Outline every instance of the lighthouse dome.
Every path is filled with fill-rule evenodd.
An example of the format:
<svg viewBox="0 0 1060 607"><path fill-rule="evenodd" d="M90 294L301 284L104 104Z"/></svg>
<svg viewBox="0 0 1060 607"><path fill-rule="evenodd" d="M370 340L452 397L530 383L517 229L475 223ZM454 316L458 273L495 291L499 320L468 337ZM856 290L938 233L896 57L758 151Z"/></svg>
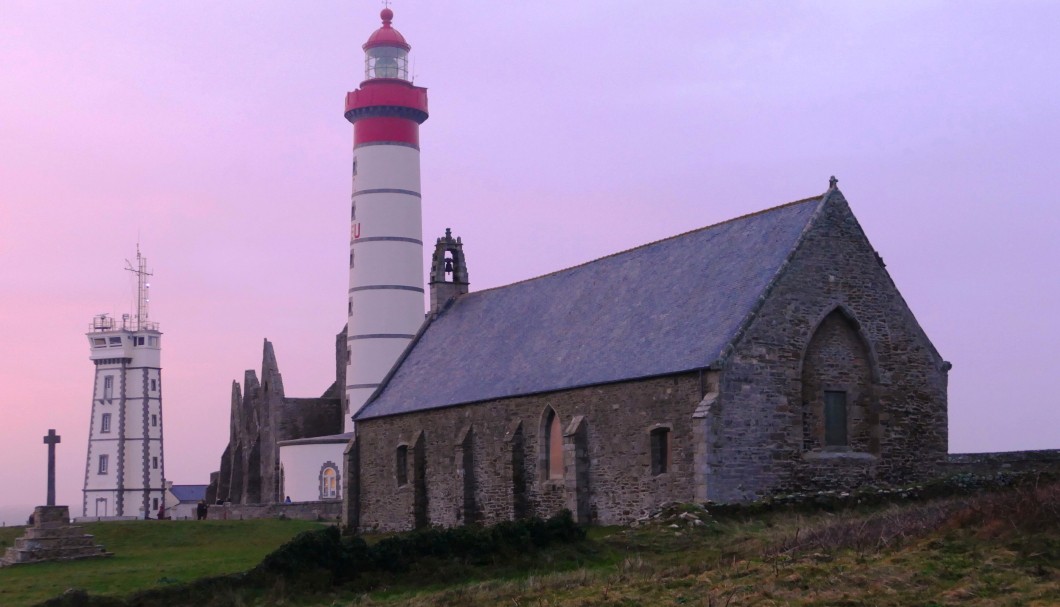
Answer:
<svg viewBox="0 0 1060 607"><path fill-rule="evenodd" d="M384 8L380 14L383 25L371 34L367 42L362 46L365 51L373 48L382 47L395 47L403 49L407 52L412 48L406 41L402 34L392 27L393 11L388 8Z"/></svg>

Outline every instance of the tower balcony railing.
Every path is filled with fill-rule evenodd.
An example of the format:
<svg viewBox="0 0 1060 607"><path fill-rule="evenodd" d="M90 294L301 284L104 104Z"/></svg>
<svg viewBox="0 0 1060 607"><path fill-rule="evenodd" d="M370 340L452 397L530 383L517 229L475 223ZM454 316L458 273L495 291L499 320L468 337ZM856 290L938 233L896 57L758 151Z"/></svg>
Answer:
<svg viewBox="0 0 1060 607"><path fill-rule="evenodd" d="M126 314L119 319L103 314L95 317L90 325L90 331L95 332L102 332L119 330L132 331L159 331L159 323L148 321L142 321L130 315Z"/></svg>

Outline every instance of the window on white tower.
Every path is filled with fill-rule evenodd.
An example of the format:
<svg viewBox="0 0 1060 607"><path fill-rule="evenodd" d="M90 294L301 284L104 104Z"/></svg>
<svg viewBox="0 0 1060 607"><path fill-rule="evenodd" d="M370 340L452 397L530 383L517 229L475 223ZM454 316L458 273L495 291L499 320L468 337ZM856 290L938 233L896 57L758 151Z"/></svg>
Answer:
<svg viewBox="0 0 1060 607"><path fill-rule="evenodd" d="M154 469L158 469L158 457L153 457L152 460L152 468Z"/></svg>
<svg viewBox="0 0 1060 607"><path fill-rule="evenodd" d="M113 399L113 391L114 377L110 375L104 377L103 398L106 399Z"/></svg>
<svg viewBox="0 0 1060 607"><path fill-rule="evenodd" d="M101 433L109 433L111 430L111 413L103 413L101 420Z"/></svg>
<svg viewBox="0 0 1060 607"><path fill-rule="evenodd" d="M107 474L109 461L109 456L105 454L98 456L98 469L97 473L101 475Z"/></svg>
<svg viewBox="0 0 1060 607"><path fill-rule="evenodd" d="M152 414L151 417L151 426L153 427L157 427L157 414Z"/></svg>

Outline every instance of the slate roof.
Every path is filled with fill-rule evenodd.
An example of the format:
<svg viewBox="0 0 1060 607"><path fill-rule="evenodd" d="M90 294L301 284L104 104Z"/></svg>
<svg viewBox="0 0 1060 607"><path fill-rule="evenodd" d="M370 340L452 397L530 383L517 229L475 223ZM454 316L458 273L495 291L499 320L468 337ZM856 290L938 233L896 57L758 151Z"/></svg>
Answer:
<svg viewBox="0 0 1060 607"><path fill-rule="evenodd" d="M192 502L197 502L205 499L205 495L207 490L208 485L172 485L169 490L181 503Z"/></svg>
<svg viewBox="0 0 1060 607"><path fill-rule="evenodd" d="M784 205L696 230L523 282L464 295L425 326L380 389L355 418L361 420L448 406L702 369L717 362L784 263L828 194Z"/></svg>

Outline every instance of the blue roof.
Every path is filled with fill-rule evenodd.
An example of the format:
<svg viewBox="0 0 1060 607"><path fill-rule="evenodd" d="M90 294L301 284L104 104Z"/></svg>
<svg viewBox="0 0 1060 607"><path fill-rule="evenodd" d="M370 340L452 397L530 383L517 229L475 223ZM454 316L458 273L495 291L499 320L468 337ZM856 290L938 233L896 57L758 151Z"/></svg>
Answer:
<svg viewBox="0 0 1060 607"><path fill-rule="evenodd" d="M719 359L787 259L825 197L820 195L662 240L544 276L506 286L462 295L423 329L377 393L355 418L360 420L468 403L707 368Z"/></svg>
<svg viewBox="0 0 1060 607"><path fill-rule="evenodd" d="M172 485L169 489L172 494L181 502L196 502L204 500L208 485Z"/></svg>

